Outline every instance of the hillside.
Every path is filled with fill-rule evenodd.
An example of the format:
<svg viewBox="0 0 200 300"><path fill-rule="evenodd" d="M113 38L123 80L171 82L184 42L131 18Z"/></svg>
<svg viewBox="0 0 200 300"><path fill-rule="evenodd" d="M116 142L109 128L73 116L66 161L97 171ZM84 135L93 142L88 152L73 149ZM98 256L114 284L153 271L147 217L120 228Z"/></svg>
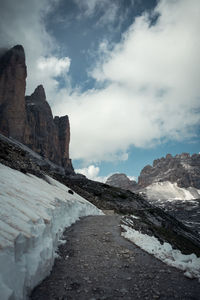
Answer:
<svg viewBox="0 0 200 300"><path fill-rule="evenodd" d="M178 249L183 253L188 254L194 253L200 257L200 241L195 233L171 216L150 204L140 195L101 183L92 181L77 175L66 175L62 168L53 164L20 143L1 136L0 149L0 160L1 204L2 208L0 213L1 235L1 288L5 299L25 299L27 293L42 279L49 273L55 257L55 251L65 228L82 216L102 213L97 209L112 210L120 215L134 215L138 218L134 222L129 216L126 220L125 224L144 234L157 237L161 243L168 242L173 248ZM12 280L8 279L12 271ZM20 278L19 282L15 282L16 278ZM9 269L5 268L5 260L7 265Z"/></svg>

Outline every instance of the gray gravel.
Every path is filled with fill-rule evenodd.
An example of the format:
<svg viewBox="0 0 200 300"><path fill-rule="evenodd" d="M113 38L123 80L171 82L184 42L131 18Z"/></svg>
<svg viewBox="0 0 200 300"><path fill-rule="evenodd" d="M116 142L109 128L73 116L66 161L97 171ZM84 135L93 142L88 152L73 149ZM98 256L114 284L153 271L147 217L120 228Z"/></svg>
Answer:
<svg viewBox="0 0 200 300"><path fill-rule="evenodd" d="M163 263L142 250L130 242L121 237L120 232L120 216L93 216L91 217L85 217L65 231L66 244L61 246L59 250L60 259L56 259L51 275L42 282L32 293L30 299L39 300L63 299L94 300L103 299L107 300L124 299L128 300L147 299L167 299L194 300L200 299L200 283L195 279L192 280L185 277L182 272L174 268L169 267Z"/></svg>

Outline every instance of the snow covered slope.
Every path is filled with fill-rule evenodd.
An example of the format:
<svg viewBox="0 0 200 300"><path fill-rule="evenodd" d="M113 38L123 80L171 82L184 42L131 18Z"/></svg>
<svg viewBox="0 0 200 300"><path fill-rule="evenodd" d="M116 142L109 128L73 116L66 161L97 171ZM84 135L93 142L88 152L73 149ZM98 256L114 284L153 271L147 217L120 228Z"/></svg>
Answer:
<svg viewBox="0 0 200 300"><path fill-rule="evenodd" d="M67 187L47 176L45 180L29 174L26 175L20 172L0 164L0 286L1 300L26 299L30 290L49 274L55 258L55 252L62 236L63 231L65 227L69 226L81 216L103 214L100 210L80 196L75 193L69 193Z"/></svg>
<svg viewBox="0 0 200 300"><path fill-rule="evenodd" d="M146 195L148 199L154 200L166 200L170 201L177 200L190 200L200 198L200 190L191 187L187 188L181 188L177 186L177 183L172 183L168 181L164 181L166 182L157 182L150 185L146 187L143 191Z"/></svg>
<svg viewBox="0 0 200 300"><path fill-rule="evenodd" d="M147 198L150 203L165 210L198 234L200 237L200 190L192 187L186 188L182 188L178 187L176 183L172 183L167 181L163 182L153 183L141 191L145 193Z"/></svg>

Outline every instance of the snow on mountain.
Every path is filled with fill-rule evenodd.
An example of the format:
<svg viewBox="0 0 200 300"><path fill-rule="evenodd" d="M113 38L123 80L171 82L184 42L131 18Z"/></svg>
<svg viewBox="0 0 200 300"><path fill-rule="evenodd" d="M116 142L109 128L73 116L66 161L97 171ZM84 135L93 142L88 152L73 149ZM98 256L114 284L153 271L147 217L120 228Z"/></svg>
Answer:
<svg viewBox="0 0 200 300"><path fill-rule="evenodd" d="M172 183L168 181L161 182L153 183L140 191L145 194L149 202L154 205L163 209L185 224L188 227L196 232L200 237L200 190L192 187L184 188L177 187L177 183Z"/></svg>
<svg viewBox="0 0 200 300"><path fill-rule="evenodd" d="M148 186L142 190L146 195L148 199L153 200L166 200L170 201L177 200L191 200L195 199L200 198L200 190L191 187L187 188L181 188L177 186L177 183L172 183L168 181L163 181L165 182L157 182L152 184Z"/></svg>
<svg viewBox="0 0 200 300"><path fill-rule="evenodd" d="M200 190L200 154L195 154L191 155L188 153L181 153L183 154L178 154L173 157L171 154L167 154L166 156L159 159L154 160L152 165L148 165L143 168L138 179L138 188L141 189L146 187L154 183L163 182L168 181L172 183L177 183L178 187L184 188L193 187Z"/></svg>
<svg viewBox="0 0 200 300"><path fill-rule="evenodd" d="M69 226L82 216L103 214L99 209L74 192L73 194L68 192L68 188L50 177L46 176L42 179L30 174L25 175L4 165L0 164L0 282L1 300L14 299L20 300L26 298L31 289L35 287L41 280L49 274L56 255L56 250L61 240L63 231L65 227Z"/></svg>

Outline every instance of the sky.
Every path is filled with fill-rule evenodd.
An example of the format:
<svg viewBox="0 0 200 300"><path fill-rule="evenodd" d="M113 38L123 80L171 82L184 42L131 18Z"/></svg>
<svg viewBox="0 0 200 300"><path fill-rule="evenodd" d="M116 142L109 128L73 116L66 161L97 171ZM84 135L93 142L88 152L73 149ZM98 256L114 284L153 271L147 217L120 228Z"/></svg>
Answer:
<svg viewBox="0 0 200 300"><path fill-rule="evenodd" d="M200 0L73 0L0 0L0 48L9 48L17 44L24 45L28 72L26 94L30 95L39 84L43 84L53 115L69 115L71 133L70 154L75 169L92 179L105 181L106 177L114 173L124 173L133 178L137 179L143 167L152 163L154 159L162 157L169 153L173 155L184 152L199 153L200 149L199 139L200 135L200 38L199 34L200 22Z"/></svg>

